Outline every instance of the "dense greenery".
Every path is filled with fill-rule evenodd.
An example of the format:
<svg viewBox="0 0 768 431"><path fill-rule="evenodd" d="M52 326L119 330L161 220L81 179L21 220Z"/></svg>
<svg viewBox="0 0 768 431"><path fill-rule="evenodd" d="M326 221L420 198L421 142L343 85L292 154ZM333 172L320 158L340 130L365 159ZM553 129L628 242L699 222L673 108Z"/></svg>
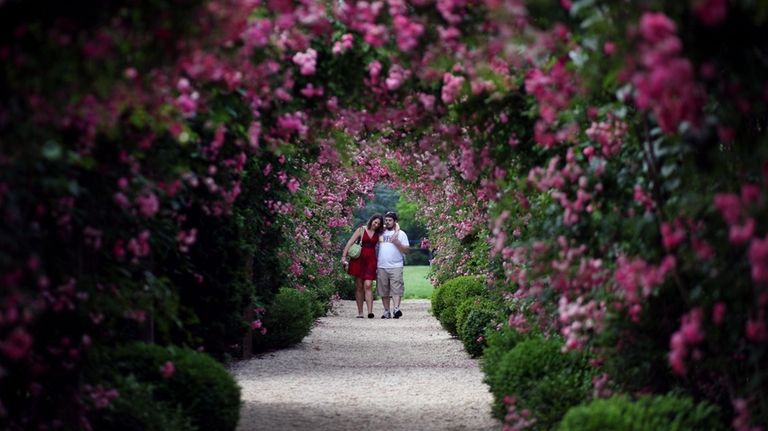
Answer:
<svg viewBox="0 0 768 431"><path fill-rule="evenodd" d="M571 408L564 417L557 429L561 431L595 431L599 430L612 431L649 431L656 430L679 431L708 430L722 430L726 429L722 424L721 412L715 407L705 402L696 404L689 398L667 395L665 396L645 396L633 401L626 396L615 396L610 398L596 400L588 404Z"/></svg>
<svg viewBox="0 0 768 431"><path fill-rule="evenodd" d="M316 313L314 302L310 293L288 288L283 288L278 292L262 321L267 330L266 334L254 334L254 342L258 349L283 348L298 343L310 332Z"/></svg>
<svg viewBox="0 0 768 431"><path fill-rule="evenodd" d="M521 410L529 410L536 421L534 428L543 430L552 429L561 419L568 409L587 400L591 392L592 371L584 354L577 353L561 354L562 340L532 337L518 343L515 347L504 354L496 365L493 375L489 375L487 381L494 396L493 412L500 419L505 417L509 403L504 400L509 396L516 398L516 407Z"/></svg>
<svg viewBox="0 0 768 431"><path fill-rule="evenodd" d="M164 347L142 343L132 343L110 351L104 351L93 359L99 361L97 369L92 370L94 377L113 382L117 389L126 391L120 402L105 410L97 411L95 415L96 423L112 429L138 430L143 428L156 429L166 426L170 429L189 429L234 430L238 424L240 405L240 389L225 368L205 354L178 347Z"/></svg>
<svg viewBox="0 0 768 431"><path fill-rule="evenodd" d="M469 276L462 276L449 280L435 288L432 297L432 313L448 331L454 335L457 335L457 307L466 299L487 294L486 286L477 277Z"/></svg>
<svg viewBox="0 0 768 431"><path fill-rule="evenodd" d="M506 310L504 306L498 298L491 299L483 297L476 296L467 298L458 305L456 309L456 321L457 335L464 345L467 352L474 357L480 356L486 344L486 332L495 330L497 325L501 325L501 323L506 317Z"/></svg>

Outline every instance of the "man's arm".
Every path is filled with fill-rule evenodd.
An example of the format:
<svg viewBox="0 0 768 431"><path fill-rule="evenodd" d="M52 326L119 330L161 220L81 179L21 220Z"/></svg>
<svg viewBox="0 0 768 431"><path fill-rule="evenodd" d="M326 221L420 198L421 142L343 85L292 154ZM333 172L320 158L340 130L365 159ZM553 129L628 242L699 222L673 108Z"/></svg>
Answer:
<svg viewBox="0 0 768 431"><path fill-rule="evenodd" d="M399 234L392 242L400 252L404 254L410 251L409 243L407 235L402 231L400 231Z"/></svg>

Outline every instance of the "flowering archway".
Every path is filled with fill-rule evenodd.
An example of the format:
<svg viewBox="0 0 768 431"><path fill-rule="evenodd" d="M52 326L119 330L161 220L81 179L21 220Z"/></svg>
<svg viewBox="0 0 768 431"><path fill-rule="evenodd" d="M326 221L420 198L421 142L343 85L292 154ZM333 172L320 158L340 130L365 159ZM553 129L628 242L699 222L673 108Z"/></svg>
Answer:
<svg viewBox="0 0 768 431"><path fill-rule="evenodd" d="M380 181L390 182L421 203L433 244L441 251L434 268L438 284L460 274L481 274L492 288L509 293L509 326L563 337L565 350L584 350L594 355L597 392L663 392L674 386L724 407L738 428L767 421L768 406L760 393L765 384L768 240L765 236L766 120L765 7L748 1L693 0L671 6L653 1L614 5L574 2L426 0L377 2L257 1L220 1L128 3L85 13L55 9L39 16L26 1L0 2L4 22L0 55L3 60L0 112L0 203L4 220L0 266L4 284L0 332L0 419L17 428L24 424L84 421L104 403L105 391L80 381L83 359L92 346L107 346L120 336L199 346L218 356L225 356L243 335L241 311L283 285L330 294L344 276L329 241L334 229L350 227L352 212ZM648 374L627 376L620 370L647 364ZM199 322L223 318L227 322L213 329ZM47 375L62 376L48 387Z"/></svg>

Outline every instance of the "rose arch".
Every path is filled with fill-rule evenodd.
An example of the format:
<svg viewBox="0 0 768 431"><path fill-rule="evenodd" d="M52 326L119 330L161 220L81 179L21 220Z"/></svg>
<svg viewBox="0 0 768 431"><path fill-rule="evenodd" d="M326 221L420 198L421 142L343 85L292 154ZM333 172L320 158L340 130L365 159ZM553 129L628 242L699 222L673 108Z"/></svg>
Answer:
<svg viewBox="0 0 768 431"><path fill-rule="evenodd" d="M129 390L105 371L114 345L137 340L202 350L221 360L241 354L243 336L269 332L260 319L280 287L308 291L323 304L347 278L337 263L341 246L328 240L352 227L352 211L371 196L376 183L392 184L418 203L434 248L433 279L437 287L460 275L480 276L486 288L503 299L505 322L495 329L559 340L558 353L583 355L589 363L589 401L621 394L664 394L674 389L717 410L723 424L746 430L768 423L766 397L768 278L766 113L768 102L765 6L761 2L710 0L620 2L489 0L294 1L284 0L87 2L38 10L42 2L0 1L0 212L4 221L0 230L0 424L10 429L90 426ZM508 420L521 426L528 420L512 403ZM162 375L173 375L175 361L163 360Z"/></svg>

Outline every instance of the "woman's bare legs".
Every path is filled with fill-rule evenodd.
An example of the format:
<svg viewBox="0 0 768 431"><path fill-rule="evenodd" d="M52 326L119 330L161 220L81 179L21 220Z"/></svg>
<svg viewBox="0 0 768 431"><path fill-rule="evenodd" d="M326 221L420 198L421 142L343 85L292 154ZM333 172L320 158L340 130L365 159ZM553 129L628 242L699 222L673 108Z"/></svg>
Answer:
<svg viewBox="0 0 768 431"><path fill-rule="evenodd" d="M358 316L363 316L363 304L366 293L364 290L364 283L369 283L360 278L355 278L355 297L357 305L358 311Z"/></svg>
<svg viewBox="0 0 768 431"><path fill-rule="evenodd" d="M373 301L372 285L373 281L371 280L365 280L364 283L365 301L367 306L368 314L372 313ZM359 308L361 315L362 313L362 305L360 305Z"/></svg>

